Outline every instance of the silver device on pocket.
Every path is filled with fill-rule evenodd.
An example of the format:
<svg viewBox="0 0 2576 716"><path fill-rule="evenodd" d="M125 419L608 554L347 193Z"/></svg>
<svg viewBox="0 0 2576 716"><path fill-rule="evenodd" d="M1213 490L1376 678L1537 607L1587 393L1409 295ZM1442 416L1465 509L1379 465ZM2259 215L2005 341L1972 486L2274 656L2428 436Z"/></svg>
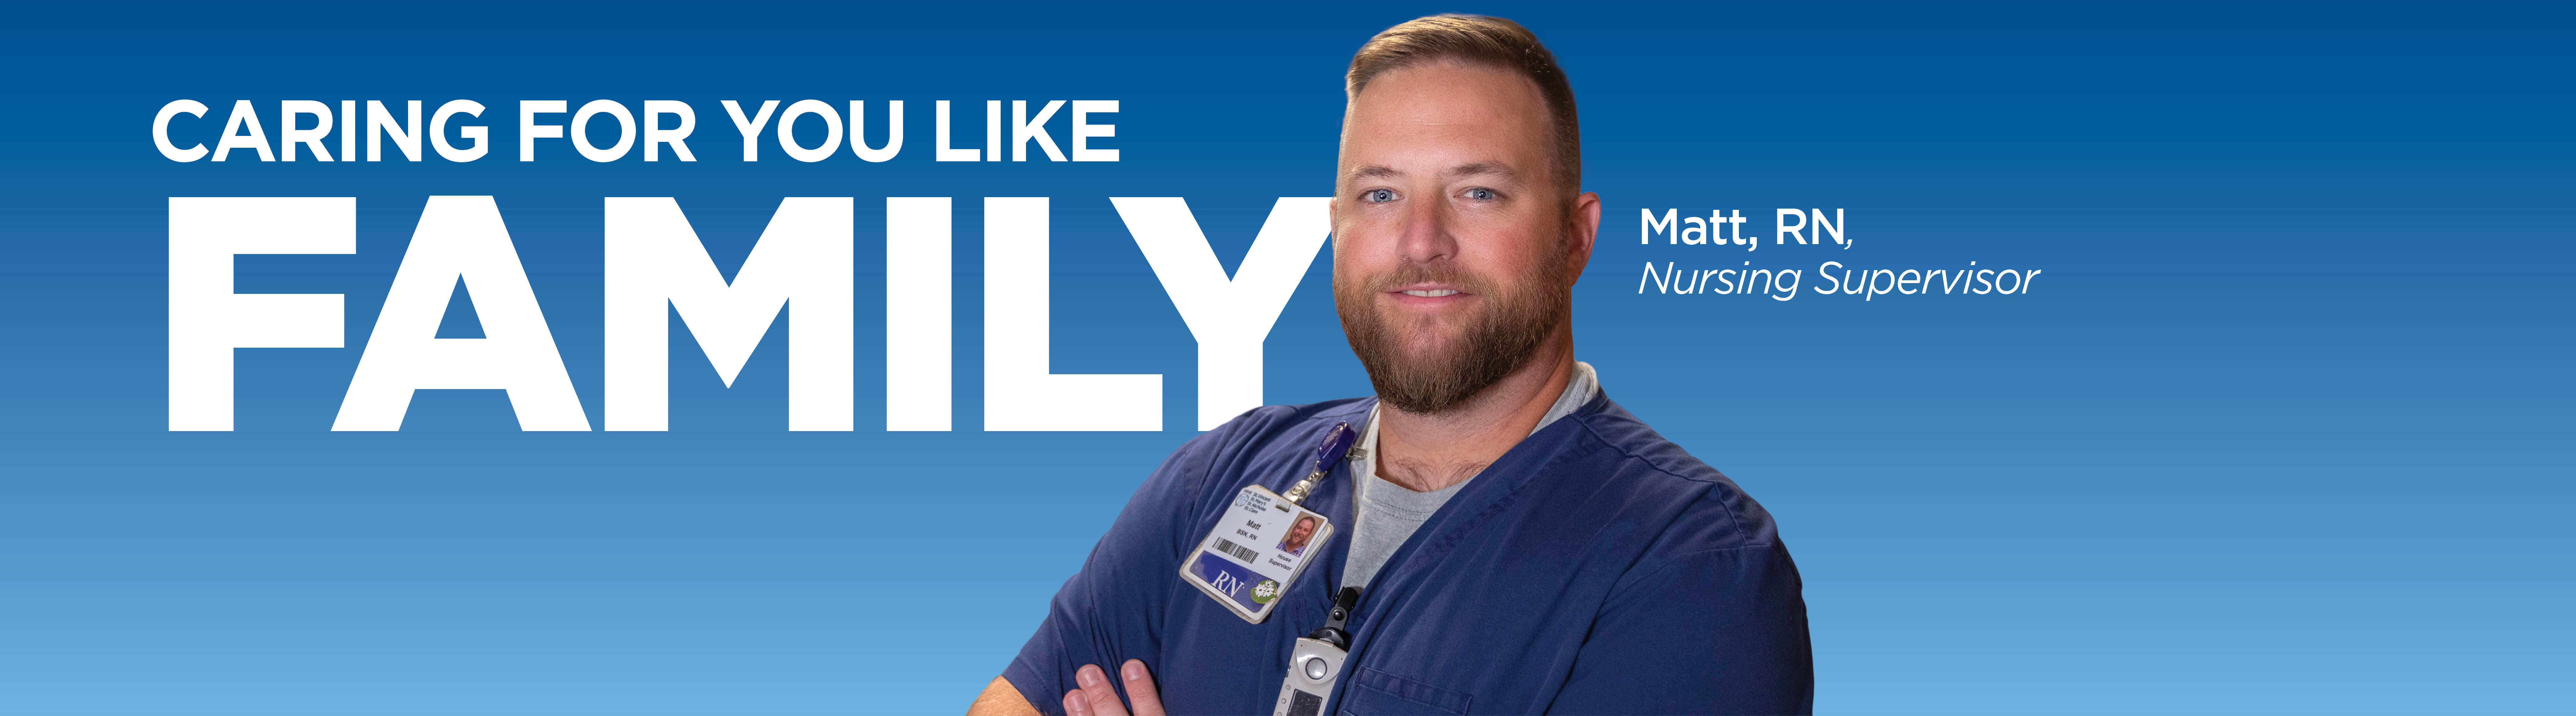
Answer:
<svg viewBox="0 0 2576 716"><path fill-rule="evenodd" d="M1357 605L1361 591L1358 587L1346 587L1337 594L1326 625L1297 640L1272 716L1318 716L1325 713L1347 656L1350 638L1344 627L1351 609Z"/></svg>

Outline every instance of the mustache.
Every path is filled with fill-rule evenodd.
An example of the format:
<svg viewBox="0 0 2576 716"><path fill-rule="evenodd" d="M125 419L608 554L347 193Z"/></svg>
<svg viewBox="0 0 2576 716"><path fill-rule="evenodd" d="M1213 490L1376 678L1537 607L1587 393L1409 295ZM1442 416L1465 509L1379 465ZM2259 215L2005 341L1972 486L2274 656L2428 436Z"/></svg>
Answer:
<svg viewBox="0 0 2576 716"><path fill-rule="evenodd" d="M1424 263L1407 262L1388 272L1367 278L1361 283L1371 294L1395 290L1399 287L1424 283L1433 283L1453 286L1467 293L1481 295L1494 295L1493 284L1479 276L1465 272L1450 260Z"/></svg>

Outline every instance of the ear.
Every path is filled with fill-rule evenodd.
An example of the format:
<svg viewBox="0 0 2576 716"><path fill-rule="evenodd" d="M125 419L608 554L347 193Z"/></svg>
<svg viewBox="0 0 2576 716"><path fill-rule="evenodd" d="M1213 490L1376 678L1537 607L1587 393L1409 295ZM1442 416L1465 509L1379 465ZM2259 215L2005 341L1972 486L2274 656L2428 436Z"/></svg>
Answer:
<svg viewBox="0 0 2576 716"><path fill-rule="evenodd" d="M1565 249L1567 254L1564 258L1568 269L1569 285L1580 276L1587 265L1594 246L1601 219L1600 197L1594 192L1583 192L1577 196L1567 216Z"/></svg>

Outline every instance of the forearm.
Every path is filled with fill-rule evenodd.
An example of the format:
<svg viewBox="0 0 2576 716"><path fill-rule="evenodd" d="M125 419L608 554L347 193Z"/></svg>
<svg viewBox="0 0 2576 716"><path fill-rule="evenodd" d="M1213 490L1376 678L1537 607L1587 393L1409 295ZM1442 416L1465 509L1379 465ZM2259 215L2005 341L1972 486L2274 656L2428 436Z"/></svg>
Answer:
<svg viewBox="0 0 2576 716"><path fill-rule="evenodd" d="M966 716L1041 716L1041 712L1018 691L1007 679L997 676L985 688L970 705Z"/></svg>

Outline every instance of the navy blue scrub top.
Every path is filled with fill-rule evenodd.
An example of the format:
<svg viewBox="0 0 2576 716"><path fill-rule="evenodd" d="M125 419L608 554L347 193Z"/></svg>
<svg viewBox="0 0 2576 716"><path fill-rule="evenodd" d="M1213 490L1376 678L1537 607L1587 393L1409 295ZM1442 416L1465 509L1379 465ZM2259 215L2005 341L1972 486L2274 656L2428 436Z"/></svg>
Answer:
<svg viewBox="0 0 2576 716"><path fill-rule="evenodd" d="M1768 513L1729 479L1656 433L1603 395L1523 440L1468 483L1391 556L1349 619L1353 644L1331 708L1347 714L1592 713L1809 713L1813 694L1812 660L1800 579ZM1112 674L1127 659L1142 659L1156 678L1165 706L1172 714L1269 714L1295 640L1323 624L1347 557L1354 484L1344 461L1305 502L1334 521L1336 534L1262 625L1246 622L1179 578L1178 568L1242 488L1255 483L1281 493L1310 470L1314 448L1336 422L1361 426L1375 400L1367 398L1256 409L1183 445L1151 475L1051 603L1049 614L1003 675L1037 709L1057 715L1080 667L1097 664Z"/></svg>

